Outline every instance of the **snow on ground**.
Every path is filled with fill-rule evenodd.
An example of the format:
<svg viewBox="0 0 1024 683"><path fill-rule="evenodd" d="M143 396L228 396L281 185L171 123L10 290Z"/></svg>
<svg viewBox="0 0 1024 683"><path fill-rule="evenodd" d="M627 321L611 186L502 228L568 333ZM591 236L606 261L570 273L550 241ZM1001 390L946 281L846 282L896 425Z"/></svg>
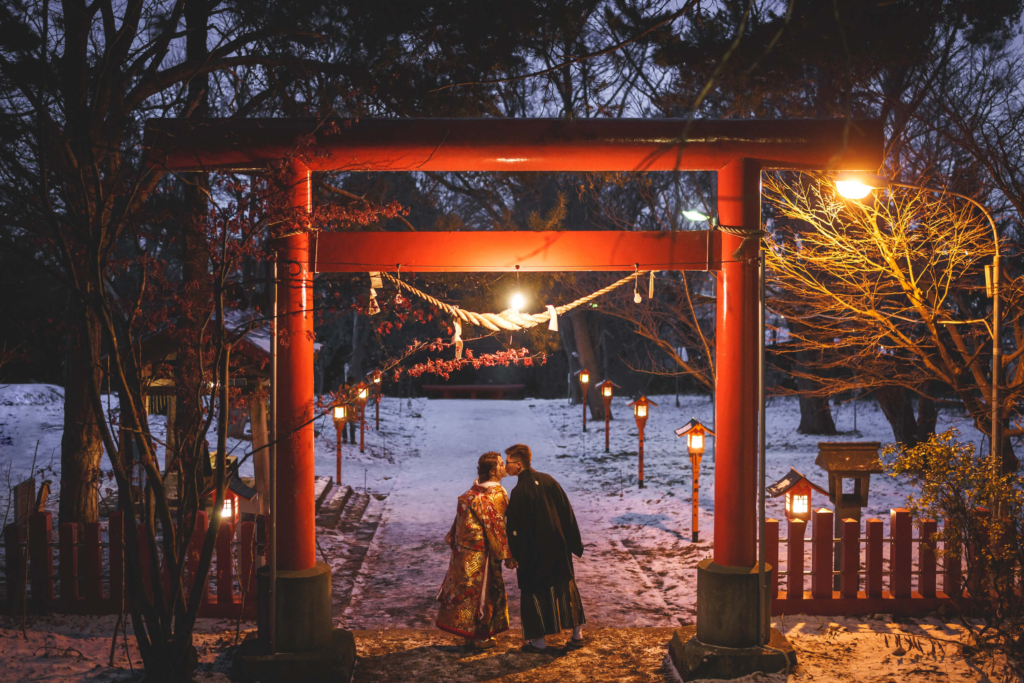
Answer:
<svg viewBox="0 0 1024 683"><path fill-rule="evenodd" d="M637 488L636 428L625 398L614 400L610 454L604 454L604 424L591 422L585 435L580 431L580 408L559 400L494 401L382 399L380 432L374 430L372 404L367 410L366 453L344 444L344 483L372 494L371 509L381 519L345 610L335 616L337 624L356 629L431 628L437 615L436 594L448 564L443 538L453 520L457 496L472 484L478 455L523 441L533 448L535 467L559 479L575 507L587 551L577 564L577 576L590 625L619 627L674 627L694 619L695 565L713 549L714 439L703 460L700 499L701 543L690 543L690 470L684 443L672 431L694 417L713 427L713 406L707 397L683 396L658 396L646 428L644 490ZM804 654L801 667L789 680L980 680L985 675L956 654L954 645L931 652L929 635L956 641L959 631L934 619L902 621L787 616L775 622ZM10 465L13 483L28 473L39 440L37 463L58 467L63 395L59 387L21 385L0 389L0 472ZM795 467L823 487L828 480L814 464L819 440L892 441L891 430L875 404L863 401L858 407L856 433L849 403L834 412L840 435L826 438L796 434L800 411L794 399L774 399L769 407L767 445L769 484ZM59 616L37 620L17 652L3 642L0 666L28 666L18 678L67 677L97 678L80 659L57 653L48 643L80 649L93 640L90 668L107 661L111 623ZM437 631L416 631L398 638L376 631L358 634L361 649L370 648L378 665L386 666L388 652L407 652L410 646L429 653L440 647L439 667L452 648ZM910 484L875 474L864 518L879 517L888 525L888 510L903 505ZM319 475L334 476L334 429L327 416L316 423L316 470ZM925 654L892 655L895 632L914 632L924 639ZM981 437L962 416L944 412L938 427L958 426L963 440L979 444ZM211 652L234 638L229 625L203 622ZM518 620L518 593L513 572L505 571L513 628L506 640L513 648ZM610 639L650 639L665 645L661 630L605 632ZM639 680L671 680L660 657L655 655ZM320 533L325 553L333 564L345 553L335 537ZM768 516L783 520L781 499L769 502ZM11 622L0 623L1 638L19 638ZM154 437L163 440L164 418L152 417ZM239 455L251 448L249 441L232 441L230 447ZM539 669L524 677L514 674L507 680L544 680ZM56 510L58 471L45 476L55 479L50 508ZM470 676L474 670L467 660L455 668ZM815 507L828 504L817 493ZM251 477L251 462L241 472ZM7 508L3 489L0 510Z"/></svg>

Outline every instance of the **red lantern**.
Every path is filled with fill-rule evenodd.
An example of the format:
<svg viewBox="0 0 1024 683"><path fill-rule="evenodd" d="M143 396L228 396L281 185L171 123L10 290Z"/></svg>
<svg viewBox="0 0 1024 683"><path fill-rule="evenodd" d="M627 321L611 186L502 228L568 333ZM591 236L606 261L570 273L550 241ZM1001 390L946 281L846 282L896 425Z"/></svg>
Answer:
<svg viewBox="0 0 1024 683"><path fill-rule="evenodd" d="M644 396L642 394L638 399L628 405L634 408L634 413L636 422L638 429L638 470L639 488L644 488L644 428L649 415L649 406L657 406L657 404Z"/></svg>
<svg viewBox="0 0 1024 683"><path fill-rule="evenodd" d="M802 521L807 522L811 519L812 503L812 491L816 490L827 496L828 492L816 485L792 467L785 477L766 488L766 493L773 498L785 494L785 508L787 519L791 521Z"/></svg>
<svg viewBox="0 0 1024 683"><path fill-rule="evenodd" d="M584 368L580 370L578 374L581 387L583 414L583 432L587 432L586 421L587 399L587 394L590 378L590 372Z"/></svg>
<svg viewBox="0 0 1024 683"><path fill-rule="evenodd" d="M336 481L337 485L341 486L342 468L342 437L348 418L349 406L345 404L340 404L333 407L332 415L336 430Z"/></svg>
<svg viewBox="0 0 1024 683"><path fill-rule="evenodd" d="M354 388L356 395L356 400L359 409L360 431L360 453L364 452L365 411L365 407L369 397L369 386L361 380Z"/></svg>
<svg viewBox="0 0 1024 683"><path fill-rule="evenodd" d="M605 414L605 451L609 453L609 432L610 410L611 402L613 395L613 390L619 386L607 379L595 385L600 390L602 399L604 404Z"/></svg>
<svg viewBox="0 0 1024 683"><path fill-rule="evenodd" d="M699 542L699 481L700 465L706 445L706 437L714 436L714 432L703 425L693 417L690 422L675 431L677 437L686 437L688 453L692 471L692 542Z"/></svg>

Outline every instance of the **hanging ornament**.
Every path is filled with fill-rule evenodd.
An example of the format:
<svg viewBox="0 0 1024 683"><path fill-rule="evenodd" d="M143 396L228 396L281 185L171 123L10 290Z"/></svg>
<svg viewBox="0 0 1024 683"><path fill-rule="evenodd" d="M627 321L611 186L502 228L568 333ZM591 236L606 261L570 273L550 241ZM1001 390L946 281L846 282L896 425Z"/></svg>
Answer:
<svg viewBox="0 0 1024 683"><path fill-rule="evenodd" d="M376 290L371 287L370 290L370 297L367 312L370 316L374 315L380 312L380 307L378 302Z"/></svg>
<svg viewBox="0 0 1024 683"><path fill-rule="evenodd" d="M462 357L463 349L464 344L461 337L462 328L459 319L455 318L454 321L454 334L452 338L452 342L455 347L455 359L459 361Z"/></svg>
<svg viewBox="0 0 1024 683"><path fill-rule="evenodd" d="M546 307L550 315L549 323L548 327L549 331L557 332L558 328L557 311L553 305L547 305Z"/></svg>
<svg viewBox="0 0 1024 683"><path fill-rule="evenodd" d="M401 305L404 303L404 299L402 296L401 291L400 268L400 264L397 264L397 276L396 278L398 283L396 286L397 292L394 301L396 305Z"/></svg>
<svg viewBox="0 0 1024 683"><path fill-rule="evenodd" d="M642 298L638 290L638 281L639 275L638 264L635 264L634 289L634 303L639 304L642 302Z"/></svg>

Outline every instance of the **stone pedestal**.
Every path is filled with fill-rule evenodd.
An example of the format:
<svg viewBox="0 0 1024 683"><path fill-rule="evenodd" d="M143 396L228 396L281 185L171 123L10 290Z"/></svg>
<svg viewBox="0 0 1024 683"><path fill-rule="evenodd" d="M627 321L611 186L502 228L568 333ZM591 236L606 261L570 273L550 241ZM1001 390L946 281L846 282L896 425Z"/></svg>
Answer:
<svg viewBox="0 0 1024 683"><path fill-rule="evenodd" d="M772 673L783 671L796 664L796 653L785 637L775 629L769 630L770 618L767 610L759 617L759 567L730 567L717 564L709 558L698 563L697 598L697 624L676 630L669 648L673 664L684 681L700 679L735 679L757 672ZM758 618L763 619L763 632L768 635L768 643L759 642ZM770 587L773 568L766 565L766 586ZM766 604L770 604L770 594L766 590Z"/></svg>
<svg viewBox="0 0 1024 683"><path fill-rule="evenodd" d="M259 637L246 639L237 651L233 664L233 678L244 683L260 682L265 683L348 683L353 671L356 653L354 639L350 632L332 628L331 574L328 564L319 561L314 567L304 570L279 570L277 575L276 620L277 653L269 653L269 598L270 592L269 567L262 567L257 570L258 616Z"/></svg>
<svg viewBox="0 0 1024 683"><path fill-rule="evenodd" d="M727 648L702 643L696 636L697 626L686 626L676 630L669 646L670 658L683 681L703 679L732 679L741 678L756 672L773 673L792 669L797 663L796 653L789 641L776 629L770 630L770 640L766 647Z"/></svg>

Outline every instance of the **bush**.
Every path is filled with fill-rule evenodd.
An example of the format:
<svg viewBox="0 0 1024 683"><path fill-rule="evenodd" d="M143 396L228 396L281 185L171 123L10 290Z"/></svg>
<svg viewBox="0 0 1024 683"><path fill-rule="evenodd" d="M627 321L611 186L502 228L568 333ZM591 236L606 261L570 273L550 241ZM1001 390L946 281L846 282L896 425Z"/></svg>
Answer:
<svg viewBox="0 0 1024 683"><path fill-rule="evenodd" d="M959 621L973 634L972 643L978 650L1007 656L1016 673L1024 673L1024 596L1020 573L1024 565L1024 547L1021 542L1024 519L1024 478L1017 472L1000 476L987 454L977 454L973 445L959 442L957 429L950 429L914 447L888 446L883 452L883 461L890 476L910 475L917 479L919 490L908 497L908 506L915 518L946 519L943 535L946 549L940 552L944 564L966 560L961 583L955 592L960 597L966 589L971 601L957 601Z"/></svg>

